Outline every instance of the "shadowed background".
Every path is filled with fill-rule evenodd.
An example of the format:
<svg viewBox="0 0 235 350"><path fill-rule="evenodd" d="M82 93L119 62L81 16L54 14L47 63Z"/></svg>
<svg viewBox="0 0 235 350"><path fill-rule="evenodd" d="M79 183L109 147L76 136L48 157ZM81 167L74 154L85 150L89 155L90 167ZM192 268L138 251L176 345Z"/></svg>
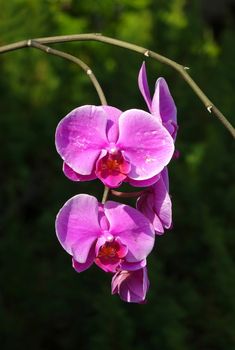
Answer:
<svg viewBox="0 0 235 350"><path fill-rule="evenodd" d="M231 350L235 348L234 208L235 198L234 175L234 146L232 138L216 118L210 115L190 89L174 70L152 60L146 61L151 88L160 75L166 78L178 108L179 131L176 147L181 151L181 158L170 165L170 186L174 209L174 228L158 239L148 262L151 287L146 305L126 304L110 294L110 275L104 273L95 266L80 275L72 270L70 258L58 244L54 230L55 215L67 199L78 193L94 194L101 200L103 187L99 182L73 183L66 179L61 170L62 163L54 148L54 130L60 119L72 109L82 104L99 104L98 97L87 76L76 65L33 49L25 49L0 55L0 138L1 142L0 273L1 282L0 297L0 338L2 349L88 349L139 350L148 349L171 350ZM43 1L17 0L8 1L0 0L0 45L35 37L81 33L98 32L147 47L191 68L190 74L234 125L235 46L234 25L235 1L135 0L96 1L48 0ZM80 42L53 45L84 60L94 71L104 90L109 104L124 110L130 108L146 108L137 86L137 76L143 57L132 52L100 43Z"/></svg>

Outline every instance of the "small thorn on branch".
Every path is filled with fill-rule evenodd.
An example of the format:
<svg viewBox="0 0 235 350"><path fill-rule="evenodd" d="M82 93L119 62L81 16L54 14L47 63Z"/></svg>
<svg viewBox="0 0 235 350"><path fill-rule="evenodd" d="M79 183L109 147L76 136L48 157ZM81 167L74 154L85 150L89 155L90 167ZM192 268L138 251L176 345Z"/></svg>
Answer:
<svg viewBox="0 0 235 350"><path fill-rule="evenodd" d="M92 70L90 69L89 69L85 72L89 75L93 74L92 73Z"/></svg>
<svg viewBox="0 0 235 350"><path fill-rule="evenodd" d="M27 46L30 47L32 44L32 40L30 38L27 42Z"/></svg>
<svg viewBox="0 0 235 350"><path fill-rule="evenodd" d="M190 67L186 66L182 67L185 69L183 70L190 70Z"/></svg>
<svg viewBox="0 0 235 350"><path fill-rule="evenodd" d="M212 113L212 110L213 106L211 105L207 107L208 112L211 113Z"/></svg>
<svg viewBox="0 0 235 350"><path fill-rule="evenodd" d="M149 57L149 50L146 50L144 53L145 56L148 57Z"/></svg>

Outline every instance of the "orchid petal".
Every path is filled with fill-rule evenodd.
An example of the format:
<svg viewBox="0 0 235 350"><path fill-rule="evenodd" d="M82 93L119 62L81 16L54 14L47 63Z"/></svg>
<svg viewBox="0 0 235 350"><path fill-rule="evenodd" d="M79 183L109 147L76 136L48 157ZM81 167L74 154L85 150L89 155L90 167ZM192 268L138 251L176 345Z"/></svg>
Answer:
<svg viewBox="0 0 235 350"><path fill-rule="evenodd" d="M170 229L172 222L172 206L171 199L167 190L166 186L162 177L161 177L159 181L157 183L153 185L154 197L154 209L157 215L160 219L163 225L166 229Z"/></svg>
<svg viewBox="0 0 235 350"><path fill-rule="evenodd" d="M110 106L102 106L102 107L105 112L107 116L107 137L109 141L114 143L117 141L119 133L118 128L118 120L120 116L122 113L122 111L114 107Z"/></svg>
<svg viewBox="0 0 235 350"><path fill-rule="evenodd" d="M120 265L121 270L134 271L142 268L146 266L147 262L145 258L144 260L134 263L130 263L126 261L122 261Z"/></svg>
<svg viewBox="0 0 235 350"><path fill-rule="evenodd" d="M165 128L157 121L155 117L148 113L141 110L133 109L125 112L120 116L119 123L119 138L117 142L117 146L124 151L125 156L128 158L132 166L130 173L128 173L128 177L134 180L146 180L151 178L161 172L161 171L169 162L174 152L174 146L172 138Z"/></svg>
<svg viewBox="0 0 235 350"><path fill-rule="evenodd" d="M107 115L102 107L91 106L87 105L75 109L62 119L58 125L56 131L56 147L58 152L64 161L76 172L82 175L91 175L95 162L99 155L102 148L105 148L108 144L106 133L107 119Z"/></svg>
<svg viewBox="0 0 235 350"><path fill-rule="evenodd" d="M82 272L89 268L93 263L95 258L95 255L94 248L91 248L88 255L85 263L81 263L77 262L73 257L72 260L72 265L75 270L80 273L81 272Z"/></svg>
<svg viewBox="0 0 235 350"><path fill-rule="evenodd" d="M163 180L166 187L166 189L169 193L169 176L167 167L165 167L161 173L161 176Z"/></svg>
<svg viewBox="0 0 235 350"><path fill-rule="evenodd" d="M84 194L81 194L70 198L60 210L56 219L56 232L58 239L62 246L69 254L74 256L75 260L80 263L84 263L86 262L91 248L93 244L97 239L101 231L98 220L98 203L95 197Z"/></svg>
<svg viewBox="0 0 235 350"><path fill-rule="evenodd" d="M63 171L67 178L68 178L73 181L88 181L93 180L97 178L96 174L93 172L89 175L81 175L77 173L68 165L64 162L63 165Z"/></svg>
<svg viewBox="0 0 235 350"><path fill-rule="evenodd" d="M138 77L138 85L141 93L145 100L148 107L149 111L151 111L151 98L148 84L146 70L145 62L144 61L140 69Z"/></svg>
<svg viewBox="0 0 235 350"><path fill-rule="evenodd" d="M177 126L177 109L167 84L164 78L160 77L157 81L155 87L155 92L152 101L151 110L152 114L157 115L155 116L160 116L164 125L170 133L171 135L175 133L175 126Z"/></svg>
<svg viewBox="0 0 235 350"><path fill-rule="evenodd" d="M150 223L144 216L144 215L135 209L129 206L110 201L109 201L104 204L104 211L110 225L109 232L112 235L120 238L121 242L128 247L128 252L125 258L126 262L136 262L145 259L152 249L154 244L154 232L152 227Z"/></svg>
<svg viewBox="0 0 235 350"><path fill-rule="evenodd" d="M124 271L119 271L113 276L112 281L112 294L118 293L121 299L128 302L143 303L145 300L146 296L149 286L149 282L147 274L147 270L145 266L144 268L132 272Z"/></svg>
<svg viewBox="0 0 235 350"><path fill-rule="evenodd" d="M145 187L150 186L157 182L159 180L160 176L160 174L158 174L156 175L151 178L147 180L134 180L130 178L129 177L128 181L132 186L139 187Z"/></svg>

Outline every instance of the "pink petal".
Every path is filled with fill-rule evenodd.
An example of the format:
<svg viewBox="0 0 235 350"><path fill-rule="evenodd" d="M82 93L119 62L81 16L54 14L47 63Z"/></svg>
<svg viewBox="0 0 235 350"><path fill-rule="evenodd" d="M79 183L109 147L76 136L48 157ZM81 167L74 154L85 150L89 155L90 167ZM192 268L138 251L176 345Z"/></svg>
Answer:
<svg viewBox="0 0 235 350"><path fill-rule="evenodd" d="M88 181L93 180L97 178L96 174L93 172L89 175L81 175L77 173L70 167L64 162L63 165L63 171L67 178L68 177L70 180L75 181Z"/></svg>
<svg viewBox="0 0 235 350"><path fill-rule="evenodd" d="M146 266L147 262L145 258L144 260L143 260L139 262L134 263L130 263L125 261L122 261L120 266L121 270L133 271L138 270Z"/></svg>
<svg viewBox="0 0 235 350"><path fill-rule="evenodd" d="M160 174L159 174L147 180L143 180L137 181L139 180L128 179L128 181L132 186L139 187L145 187L153 185L153 184L159 180L160 176Z"/></svg>
<svg viewBox="0 0 235 350"><path fill-rule="evenodd" d="M108 232L109 228L109 223L104 213L104 211L103 204L99 203L98 217L99 223L100 226L102 231ZM104 244L103 242L102 244Z"/></svg>
<svg viewBox="0 0 235 350"><path fill-rule="evenodd" d="M73 257L72 260L72 265L75 270L80 273L89 268L93 263L95 258L95 254L94 247L92 247L89 252L88 256L85 263L81 263L77 262Z"/></svg>
<svg viewBox="0 0 235 350"><path fill-rule="evenodd" d="M157 234L164 234L164 228L169 229L172 224L172 208L171 199L168 192L169 187L169 183L168 174L167 168L165 168L161 173L160 179L156 183L150 187L138 198L137 203L137 209L141 211L150 221L152 223Z"/></svg>
<svg viewBox="0 0 235 350"><path fill-rule="evenodd" d="M177 110L174 101L170 92L167 84L164 78L159 78L156 83L154 96L153 97L151 108L151 112L156 116L160 116L164 125L170 133L171 135L175 133L175 126L177 126Z"/></svg>
<svg viewBox="0 0 235 350"><path fill-rule="evenodd" d="M145 266L144 268L132 272L124 271L120 271L115 274L112 279L112 294L118 293L121 299L128 302L143 303L145 300L146 296L149 286L149 282L147 274L147 270Z"/></svg>
<svg viewBox="0 0 235 350"><path fill-rule="evenodd" d="M154 232L152 227L149 221L140 212L133 208L129 206L110 201L107 201L104 206L104 211L107 218L110 224L109 233L115 237L119 237L122 243L128 247L128 253L124 259L128 262L136 262L145 259L152 249L154 244Z"/></svg>
<svg viewBox="0 0 235 350"><path fill-rule="evenodd" d="M143 62L139 72L138 79L138 85L142 95L144 98L148 107L149 111L151 111L151 98L148 84L146 70L145 62Z"/></svg>
<svg viewBox="0 0 235 350"><path fill-rule="evenodd" d="M141 110L133 109L127 111L122 114L119 120L119 138L117 144L118 147L123 150L125 155L130 162L132 166L130 173L128 173L128 177L134 180L146 180L151 178L160 173L164 167L168 164L174 152L174 146L172 138L165 128L157 121L155 117L148 113Z"/></svg>
<svg viewBox="0 0 235 350"><path fill-rule="evenodd" d="M102 148L105 148L108 144L106 133L107 119L107 115L102 107L91 106L87 105L75 109L62 119L58 125L56 131L56 147L58 152L64 161L76 172L82 175L91 175L95 162L99 155Z"/></svg>
<svg viewBox="0 0 235 350"><path fill-rule="evenodd" d="M166 166L161 173L162 174L160 174L163 180L166 187L166 189L169 193L169 180L168 169Z"/></svg>
<svg viewBox="0 0 235 350"><path fill-rule="evenodd" d="M116 260L116 262L112 263L106 262L103 260L102 262L101 259L97 258L95 260L95 264L103 270L103 271L108 272L115 273L117 271L117 267L118 267L120 262L118 261L120 260Z"/></svg>
<svg viewBox="0 0 235 350"><path fill-rule="evenodd" d="M98 220L98 203L95 197L84 194L81 194L70 198L60 210L56 219L56 232L58 239L62 246L69 254L74 256L75 260L80 263L86 263L91 248L93 244L97 239L101 231Z"/></svg>
<svg viewBox="0 0 235 350"><path fill-rule="evenodd" d="M164 229L161 221L158 216L154 210L154 194L151 192L147 192L146 190L146 193L145 193L138 198L137 203L137 209L141 211L144 215L147 219L148 218L153 225L155 231L159 233L158 234L164 233Z"/></svg>
<svg viewBox="0 0 235 350"><path fill-rule="evenodd" d="M153 185L154 197L154 209L157 215L160 219L163 225L166 229L170 229L172 222L172 206L171 199L168 192L162 177L157 183Z"/></svg>
<svg viewBox="0 0 235 350"><path fill-rule="evenodd" d="M149 287L149 283L147 273L147 269L146 267L132 273L131 279L130 277L128 281L128 286L132 293L135 293L135 295L139 296L140 300L144 300L146 296L146 293Z"/></svg>
<svg viewBox="0 0 235 350"><path fill-rule="evenodd" d="M111 142L115 143L117 140L119 135L118 126L118 120L120 116L122 113L122 111L114 107L108 106L102 106L103 109L106 113L108 121L107 124L107 135L109 142Z"/></svg>

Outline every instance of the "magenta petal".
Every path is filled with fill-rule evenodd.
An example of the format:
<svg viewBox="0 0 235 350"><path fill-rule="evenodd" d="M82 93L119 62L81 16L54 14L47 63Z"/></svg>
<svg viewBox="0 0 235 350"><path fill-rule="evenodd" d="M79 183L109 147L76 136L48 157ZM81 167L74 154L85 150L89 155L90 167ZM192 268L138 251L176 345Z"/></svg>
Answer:
<svg viewBox="0 0 235 350"><path fill-rule="evenodd" d="M160 179L153 185L141 194L137 201L137 209L141 211L150 221L152 223L157 234L164 234L164 228L169 229L172 224L172 208L171 199L168 192L169 186L168 173L167 168L165 168L161 173Z"/></svg>
<svg viewBox="0 0 235 350"><path fill-rule="evenodd" d="M169 192L169 179L168 170L166 166L161 173L161 176L163 180L166 187L167 192Z"/></svg>
<svg viewBox="0 0 235 350"><path fill-rule="evenodd" d="M103 271L108 272L115 273L117 270L118 265L119 267L119 263L118 259L115 263L102 262L100 259L95 259L95 264L103 270Z"/></svg>
<svg viewBox="0 0 235 350"><path fill-rule="evenodd" d="M138 270L146 266L147 262L145 258L144 260L134 263L130 263L125 261L122 262L120 266L121 270L133 271Z"/></svg>
<svg viewBox="0 0 235 350"><path fill-rule="evenodd" d="M145 266L144 268L134 271L130 272L126 271L120 271L115 274L112 279L112 294L119 294L121 299L127 302L142 303L145 301L146 296L149 286L149 282L147 274L147 270Z"/></svg>
<svg viewBox="0 0 235 350"><path fill-rule="evenodd" d="M164 125L170 133L172 136L173 132L174 134L175 128L173 125L177 125L177 110L174 101L170 92L167 84L164 78L159 78L156 83L154 96L153 96L151 108L152 113L157 116L160 116ZM170 121L171 123L168 122Z"/></svg>
<svg viewBox="0 0 235 350"><path fill-rule="evenodd" d="M157 182L159 180L160 176L160 174L159 174L147 180L141 180L137 181L139 180L128 179L128 181L132 186L139 187L145 187L150 186Z"/></svg>
<svg viewBox="0 0 235 350"><path fill-rule="evenodd" d="M154 208L163 225L166 229L170 229L172 222L172 206L171 199L168 192L163 179L162 177L157 183L153 185L154 197Z"/></svg>
<svg viewBox="0 0 235 350"><path fill-rule="evenodd" d="M144 61L140 69L138 77L138 85L142 95L144 98L148 107L149 111L151 111L151 98L148 84L146 70L145 62Z"/></svg>
<svg viewBox="0 0 235 350"><path fill-rule="evenodd" d="M119 123L119 138L117 144L118 147L123 150L125 155L130 162L132 166L130 173L128 173L128 177L134 180L146 180L151 178L160 173L164 167L168 164L174 152L174 144L172 138L165 128L159 123L155 117L148 113L141 110L133 109L125 112L120 116Z"/></svg>
<svg viewBox="0 0 235 350"><path fill-rule="evenodd" d="M64 161L76 172L82 175L90 175L94 167L96 159L97 159L102 149L106 147L108 144L106 133L107 119L107 115L102 107L90 106L83 106L75 109L62 119L58 125L56 131L56 147L58 152Z"/></svg>
<svg viewBox="0 0 235 350"><path fill-rule="evenodd" d="M125 258L126 262L136 262L145 259L152 249L154 244L154 232L152 227L150 223L144 216L144 215L135 209L129 206L110 201L107 201L104 206L104 211L107 218L110 224L109 233L114 236L119 237L122 243L128 247L128 252Z"/></svg>
<svg viewBox="0 0 235 350"><path fill-rule="evenodd" d="M88 255L92 246L99 236L101 231L98 220L98 203L95 197L84 194L75 196L66 202L59 212L56 219L56 232L58 239L62 246L69 254L74 256L75 260L80 263L86 263Z"/></svg>
<svg viewBox="0 0 235 350"><path fill-rule="evenodd" d="M106 112L107 116L107 121L108 119L107 126L107 135L109 142L111 142L115 143L117 140L119 135L118 128L118 120L120 116L122 113L122 111L114 107L108 106L102 106L103 110Z"/></svg>
<svg viewBox="0 0 235 350"><path fill-rule="evenodd" d="M142 301L145 299L147 290L148 290L149 286L149 282L147 274L147 269L145 266L145 268L138 270L132 273L132 277L128 280L128 286L132 293L133 293L140 298L141 302Z"/></svg>
<svg viewBox="0 0 235 350"><path fill-rule="evenodd" d="M93 172L89 175L81 175L77 173L70 167L64 162L63 165L63 171L67 178L68 177L70 180L75 181L88 181L93 180L97 178L96 174Z"/></svg>
<svg viewBox="0 0 235 350"><path fill-rule="evenodd" d="M164 230L163 225L160 219L154 210L154 194L151 192L146 192L138 198L137 203L137 209L141 211L144 215L145 217L149 219L152 224L153 224L154 230L160 234L164 233Z"/></svg>
<svg viewBox="0 0 235 350"><path fill-rule="evenodd" d="M77 272L81 272L87 269L93 264L95 257L95 253L94 248L91 248L88 255L85 263L81 263L77 262L73 257L72 260L72 265L73 267Z"/></svg>

